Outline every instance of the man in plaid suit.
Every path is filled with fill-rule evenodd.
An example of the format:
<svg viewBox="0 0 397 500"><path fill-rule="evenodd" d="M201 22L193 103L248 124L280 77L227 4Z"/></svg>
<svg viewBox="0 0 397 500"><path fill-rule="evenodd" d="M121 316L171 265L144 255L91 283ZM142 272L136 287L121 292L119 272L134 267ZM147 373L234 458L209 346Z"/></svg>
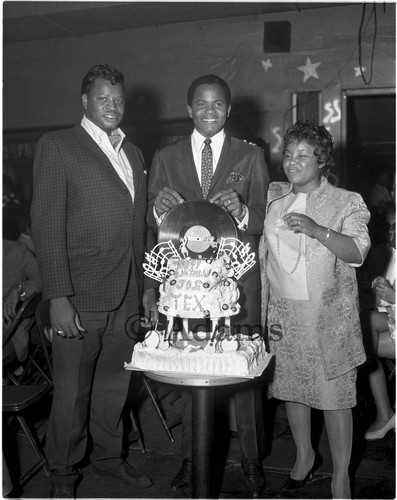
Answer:
<svg viewBox="0 0 397 500"><path fill-rule="evenodd" d="M46 440L46 452L52 471L50 497L74 497L79 474L77 467L86 455L89 435L92 440L91 464L94 469L136 488L145 488L152 484L149 477L135 470L121 458L123 432L121 415L126 399L131 373L123 369L123 365L132 351L133 343L126 330L126 323L131 317L139 318L141 305L147 318L156 321L155 292L150 283L145 284L142 269L145 248L146 176L143 157L139 149L125 139L125 134L118 128L124 113L126 92L123 74L109 65L98 65L90 69L82 83L82 103L85 113L80 123L72 128L46 134L38 142L34 164L34 193L31 212L33 237L43 285L43 298L50 302L50 318L54 333L52 344L54 383L53 399Z"/></svg>

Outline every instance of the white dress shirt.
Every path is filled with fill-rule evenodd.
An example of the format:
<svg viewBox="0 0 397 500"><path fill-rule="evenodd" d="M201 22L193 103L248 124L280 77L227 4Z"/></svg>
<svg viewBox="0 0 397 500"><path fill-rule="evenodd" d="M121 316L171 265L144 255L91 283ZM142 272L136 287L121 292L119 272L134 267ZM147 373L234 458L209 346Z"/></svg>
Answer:
<svg viewBox="0 0 397 500"><path fill-rule="evenodd" d="M201 183L201 165L202 151L205 145L204 141L208 139L202 135L194 128L191 138L192 151L195 165L200 183ZM211 138L211 146L213 158L213 172L214 174L221 154L225 136L224 128L219 132Z"/></svg>
<svg viewBox="0 0 397 500"><path fill-rule="evenodd" d="M133 178L132 168L124 152L121 147L125 136L124 132L119 128L113 131L116 134L120 134L121 140L115 149L109 139L108 134L90 120L84 115L81 122L81 126L85 129L106 155L120 178L129 190L133 202L134 200L135 192Z"/></svg>
<svg viewBox="0 0 397 500"><path fill-rule="evenodd" d="M202 151L205 145L204 142L207 138L199 133L195 128L191 136L191 144L193 157L199 181L201 186L201 173ZM211 138L211 144L213 160L213 172L214 174L221 154L226 134L223 128L222 130L212 137ZM249 210L246 208L244 217L241 221L235 217L238 229L243 231L247 229L249 218ZM160 225L166 214L158 215L154 206L153 207L153 212L157 225Z"/></svg>
<svg viewBox="0 0 397 500"><path fill-rule="evenodd" d="M194 130L191 136L191 143L193 156L199 180L201 184L201 165L202 151L205 145L206 138L195 129ZM215 173L216 169L221 153L226 135L224 129L223 129L212 137L210 145L212 149L213 159L213 173ZM237 226L240 230L244 230L248 227L249 213L248 209L246 209L244 217L241 221L235 217Z"/></svg>

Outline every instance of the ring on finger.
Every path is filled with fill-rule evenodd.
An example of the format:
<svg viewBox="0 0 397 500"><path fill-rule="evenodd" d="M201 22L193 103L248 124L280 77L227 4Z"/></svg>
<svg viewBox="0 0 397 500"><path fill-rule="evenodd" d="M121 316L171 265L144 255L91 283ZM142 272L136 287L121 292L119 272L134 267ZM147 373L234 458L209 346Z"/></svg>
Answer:
<svg viewBox="0 0 397 500"><path fill-rule="evenodd" d="M57 330L57 334L63 334L64 332L60 330Z"/></svg>

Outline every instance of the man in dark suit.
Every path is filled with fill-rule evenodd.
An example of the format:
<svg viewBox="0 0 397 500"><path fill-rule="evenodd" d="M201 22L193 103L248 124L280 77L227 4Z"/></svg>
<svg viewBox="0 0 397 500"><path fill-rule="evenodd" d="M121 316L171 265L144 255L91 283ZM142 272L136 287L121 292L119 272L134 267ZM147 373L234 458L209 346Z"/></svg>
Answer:
<svg viewBox="0 0 397 500"><path fill-rule="evenodd" d="M50 320L55 333L52 343L54 390L46 440L46 454L52 470L50 497L73 497L79 474L77 467L86 454L89 435L92 442L91 463L95 470L136 488L144 488L152 485L150 477L135 470L121 458L123 432L121 415L126 399L131 374L122 367L132 351L133 343L126 330L126 321L133 316L139 318L141 305L146 317L156 320L155 291L150 283L145 283L141 265L145 252L146 177L143 158L139 149L125 139L125 134L118 128L124 114L126 89L122 73L108 65L97 65L90 69L82 83L82 102L85 112L81 122L72 128L46 134L38 142L34 165L34 193L31 212L33 237L43 285L43 299L50 301Z"/></svg>
<svg viewBox="0 0 397 500"><path fill-rule="evenodd" d="M262 150L258 147L225 134L224 126L231 109L230 89L224 80L214 75L206 75L194 80L188 91L188 112L193 121L194 130L191 135L155 153L150 172L148 223L154 228L159 225L167 212L181 202L206 199L222 207L235 219L240 240L250 243L252 250L257 251L258 239L262 233L269 177ZM252 383L236 389L234 393L235 416L242 455L242 466L246 487L251 497L258 497L264 489L265 483L261 462L264 454L263 405L261 389ZM258 263L240 281L241 304L242 308L238 316L233 317L233 325L248 325L258 329L260 324L260 277ZM191 485L191 407L186 393L183 398L186 404L183 421L182 467L171 483L173 490ZM210 162L210 173L206 170Z"/></svg>

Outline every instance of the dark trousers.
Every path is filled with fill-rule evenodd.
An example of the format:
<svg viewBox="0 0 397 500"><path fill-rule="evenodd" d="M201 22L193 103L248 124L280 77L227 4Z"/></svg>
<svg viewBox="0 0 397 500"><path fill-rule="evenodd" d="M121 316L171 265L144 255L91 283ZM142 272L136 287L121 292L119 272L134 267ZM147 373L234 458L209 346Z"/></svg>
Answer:
<svg viewBox="0 0 397 500"><path fill-rule="evenodd" d="M233 386L227 391L234 400L235 416L238 438L243 460L248 462L259 461L263 460L265 453L263 394L266 390L266 386L260 379ZM242 280L240 288L240 298L241 310L239 314L232 317L232 333L241 333L253 335L261 332L260 320L261 300L261 294L260 289L250 290L249 280ZM192 453L192 400L190 390L181 391L181 397L183 409L182 432L182 452L183 458L191 459ZM215 389L215 399L218 391L222 391L221 387ZM194 326L194 320L190 323Z"/></svg>
<svg viewBox="0 0 397 500"><path fill-rule="evenodd" d="M92 439L92 461L114 458L120 458L122 451L123 429L121 416L126 400L131 372L123 369L124 361L130 361L133 343L127 334L125 327L127 319L138 312L138 302L135 297L128 296L116 310L109 312L79 312L81 322L86 331L82 340L62 338L54 334L52 348L54 379L54 393L46 440L46 454L50 465L58 476L73 474L76 466L82 461L86 454L89 434Z"/></svg>

